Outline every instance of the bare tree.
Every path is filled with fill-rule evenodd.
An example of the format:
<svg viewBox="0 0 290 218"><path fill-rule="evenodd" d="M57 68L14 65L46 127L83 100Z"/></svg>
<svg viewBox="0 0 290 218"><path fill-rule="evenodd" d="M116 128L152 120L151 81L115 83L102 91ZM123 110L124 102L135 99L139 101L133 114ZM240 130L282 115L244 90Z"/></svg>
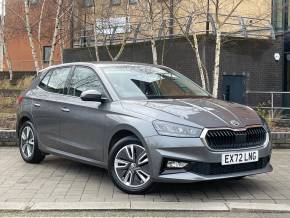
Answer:
<svg viewBox="0 0 290 218"><path fill-rule="evenodd" d="M143 1L139 1L136 7L140 22L142 22L142 28L146 31L142 32L143 36L144 37L149 39L150 40L152 56L152 60L154 64L158 64L158 54L156 42L157 34L161 24L168 13L168 9L166 12L165 10L165 6L162 1L154 0L141 0Z"/></svg>
<svg viewBox="0 0 290 218"><path fill-rule="evenodd" d="M211 0L214 6L215 10L215 27L216 33L215 52L215 62L213 76L213 87L212 92L213 96L217 98L218 96L219 85L220 67L221 48L222 38L222 28L233 14L243 2L245 0L239 0L235 3L232 2L232 7L229 11L227 15L222 19L220 13L221 8L221 4L220 0Z"/></svg>
<svg viewBox="0 0 290 218"><path fill-rule="evenodd" d="M96 0L93 0L93 11L94 9L93 14L93 29L94 39L94 43L95 51L96 59L99 63L100 59L99 51L98 36L99 36L96 25L97 17L97 4Z"/></svg>
<svg viewBox="0 0 290 218"><path fill-rule="evenodd" d="M55 49L57 42L57 38L60 28L60 18L61 12L63 1L64 0L58 0L57 5L57 11L55 19L55 25L54 32L52 40L50 58L49 62L49 66L51 66L53 63L54 59Z"/></svg>
<svg viewBox="0 0 290 218"><path fill-rule="evenodd" d="M9 76L9 80L12 81L13 79L13 72L12 63L8 53L7 46L6 38L4 32L5 34L5 23L4 16L2 16L0 29L1 33L1 36L3 48L3 53L6 64L8 68Z"/></svg>
<svg viewBox="0 0 290 218"><path fill-rule="evenodd" d="M41 8L40 17L39 15L38 31L38 38L37 36L39 48L39 53L43 52L42 51L41 44L41 34L43 22L42 23L43 19L44 11L46 3L46 0L43 0ZM43 68L43 65L41 61L41 68Z"/></svg>
<svg viewBox="0 0 290 218"><path fill-rule="evenodd" d="M190 8L182 8L182 1L177 1L174 6L175 9L176 7L176 11L177 12L173 13L173 18L178 28L186 39L190 45L195 55L200 76L202 86L205 90L210 91L210 88L208 72L202 61L199 48L198 34L198 30L194 28L196 28L194 24L193 25L190 23L194 23L195 20L198 20L198 16L200 15L200 9L201 8L197 7L196 2L187 2L190 4L194 6ZM187 20L180 21L180 19L178 15L179 10L182 10L187 16ZM170 6L165 0L164 3L168 9L169 11L170 7ZM186 25L189 25L190 28L187 29ZM183 23L186 22L187 24Z"/></svg>
<svg viewBox="0 0 290 218"><path fill-rule="evenodd" d="M30 16L29 0L23 0L24 2L24 6L25 14L24 18L25 26L27 33L29 41L29 42L31 49L32 57L34 62L34 66L37 73L37 75L40 69L39 66L38 58L36 50L35 45L33 38L32 30L31 28L29 14Z"/></svg>
<svg viewBox="0 0 290 218"><path fill-rule="evenodd" d="M202 87L212 92L214 97L218 97L219 84L220 78L220 69L221 51L223 35L223 30L227 24L228 20L232 17L233 14L238 13L238 9L240 5L245 1L243 0L234 0L230 1L224 0L210 0L208 5L202 0L192 0L189 8L187 3L186 7L182 7L181 10L186 14L190 16L193 21L190 27L190 31L186 32L182 27L184 24L178 21L178 18L176 18L176 22L178 23L181 30L193 49L196 57L202 83ZM215 49L214 68L212 74L212 79L210 82L208 72L201 58L201 54L199 48L198 34L201 35L205 33L200 25L201 21L200 17L206 18L207 22L211 14L213 14L214 30L213 32L215 37ZM225 14L221 13L222 10ZM191 39L192 36L193 42ZM195 23L195 19L197 20Z"/></svg>
<svg viewBox="0 0 290 218"><path fill-rule="evenodd" d="M98 38L102 37L107 52L109 56L112 61L116 61L120 58L124 51L129 36L131 31L130 20L130 8L129 1L127 1L122 3L118 10L119 11L114 11L111 4L105 3L102 4L103 8L101 14L97 19L101 20L102 25L94 26L94 31L96 31L95 36L95 48L98 47ZM110 45L115 41L120 44L114 46L115 50L117 47L117 52L113 53ZM115 23L111 21L112 19L119 20L117 19L123 20ZM98 52L98 48L97 48L96 52Z"/></svg>

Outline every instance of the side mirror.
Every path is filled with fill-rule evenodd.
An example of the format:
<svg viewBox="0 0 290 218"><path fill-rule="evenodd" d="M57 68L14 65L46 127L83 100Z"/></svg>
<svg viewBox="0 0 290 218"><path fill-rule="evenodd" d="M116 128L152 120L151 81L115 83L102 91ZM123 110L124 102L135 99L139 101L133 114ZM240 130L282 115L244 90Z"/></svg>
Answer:
<svg viewBox="0 0 290 218"><path fill-rule="evenodd" d="M91 101L100 102L102 103L106 101L108 99L104 97L99 91L95 90L89 90L82 92L82 93L80 97L83 101Z"/></svg>

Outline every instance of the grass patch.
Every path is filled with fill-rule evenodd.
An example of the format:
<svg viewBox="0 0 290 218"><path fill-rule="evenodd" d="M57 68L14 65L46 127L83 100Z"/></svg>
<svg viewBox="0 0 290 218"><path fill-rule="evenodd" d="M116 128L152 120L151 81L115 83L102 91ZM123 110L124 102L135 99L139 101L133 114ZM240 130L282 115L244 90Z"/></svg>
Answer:
<svg viewBox="0 0 290 218"><path fill-rule="evenodd" d="M6 97L0 96L0 129L15 129L16 117L16 96Z"/></svg>
<svg viewBox="0 0 290 218"><path fill-rule="evenodd" d="M4 80L0 81L0 89L15 90L24 90L28 88L31 84L32 83L33 77L26 77L22 79L17 81L16 84L10 83L12 82L8 80Z"/></svg>

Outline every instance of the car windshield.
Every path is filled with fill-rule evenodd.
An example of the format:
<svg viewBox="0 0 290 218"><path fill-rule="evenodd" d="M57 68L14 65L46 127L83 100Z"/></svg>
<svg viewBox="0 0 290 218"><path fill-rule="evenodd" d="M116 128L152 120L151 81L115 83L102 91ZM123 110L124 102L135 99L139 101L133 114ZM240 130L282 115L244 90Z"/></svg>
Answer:
<svg viewBox="0 0 290 218"><path fill-rule="evenodd" d="M103 71L116 92L121 99L132 99L136 100L157 99L184 98L211 97L210 95L200 87L190 80L179 73L171 69L148 66L133 65L117 65L113 66L102 67Z"/></svg>

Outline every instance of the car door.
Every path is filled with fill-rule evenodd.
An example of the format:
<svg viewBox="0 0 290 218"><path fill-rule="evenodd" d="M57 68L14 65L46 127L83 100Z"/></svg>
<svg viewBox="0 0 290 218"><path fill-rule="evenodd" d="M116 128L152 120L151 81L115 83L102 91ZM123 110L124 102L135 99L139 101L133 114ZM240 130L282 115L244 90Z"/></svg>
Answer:
<svg viewBox="0 0 290 218"><path fill-rule="evenodd" d="M32 97L32 111L33 121L37 130L38 138L41 147L48 148L52 148L57 149L59 144L60 134L60 117L61 97L66 90L66 82L71 69L71 67L64 67L62 68L56 68L49 71L43 78L37 88L33 90Z"/></svg>
<svg viewBox="0 0 290 218"><path fill-rule="evenodd" d="M62 149L73 155L77 155L78 158L102 161L103 159L103 148L104 130L105 116L107 104L103 104L99 102L82 101L80 96L83 91L92 90L97 90L104 94L105 94L104 88L95 71L89 67L76 66L70 80L68 94L62 104L63 111L60 120L61 121L60 132L62 140Z"/></svg>

